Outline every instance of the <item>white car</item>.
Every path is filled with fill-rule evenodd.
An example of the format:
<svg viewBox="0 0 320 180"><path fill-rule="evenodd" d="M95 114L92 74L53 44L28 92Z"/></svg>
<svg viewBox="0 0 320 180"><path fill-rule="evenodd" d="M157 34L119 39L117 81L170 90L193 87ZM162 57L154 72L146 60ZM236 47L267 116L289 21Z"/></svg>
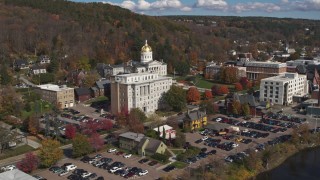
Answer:
<svg viewBox="0 0 320 180"><path fill-rule="evenodd" d="M7 166L3 167L2 166L1 171L10 171L16 169L16 166L14 165L9 165Z"/></svg>
<svg viewBox="0 0 320 180"><path fill-rule="evenodd" d="M202 141L204 141L208 139L208 136L204 136L203 138L202 136Z"/></svg>
<svg viewBox="0 0 320 180"><path fill-rule="evenodd" d="M91 159L93 160L89 160L88 163L90 164L94 164L98 161L95 159Z"/></svg>
<svg viewBox="0 0 320 180"><path fill-rule="evenodd" d="M133 155L131 154L126 154L125 153L124 158L129 158Z"/></svg>
<svg viewBox="0 0 320 180"><path fill-rule="evenodd" d="M144 170L140 172L139 171L139 176L143 176L148 174L148 170Z"/></svg>
<svg viewBox="0 0 320 180"><path fill-rule="evenodd" d="M93 173L90 172L86 172L81 175L83 179L84 178L88 177Z"/></svg>
<svg viewBox="0 0 320 180"><path fill-rule="evenodd" d="M109 153L116 152L118 150L114 148L112 148L108 150Z"/></svg>
<svg viewBox="0 0 320 180"><path fill-rule="evenodd" d="M218 122L222 121L222 118L216 118L216 122Z"/></svg>
<svg viewBox="0 0 320 180"><path fill-rule="evenodd" d="M72 171L76 169L77 167L78 166L71 164L73 165L69 165L65 167L65 170L68 171Z"/></svg>
<svg viewBox="0 0 320 180"><path fill-rule="evenodd" d="M111 173L113 173L117 171L123 169L120 167L114 167L108 171Z"/></svg>
<svg viewBox="0 0 320 180"><path fill-rule="evenodd" d="M234 144L233 142L232 147L234 147L234 148L239 146L239 144L235 143Z"/></svg>

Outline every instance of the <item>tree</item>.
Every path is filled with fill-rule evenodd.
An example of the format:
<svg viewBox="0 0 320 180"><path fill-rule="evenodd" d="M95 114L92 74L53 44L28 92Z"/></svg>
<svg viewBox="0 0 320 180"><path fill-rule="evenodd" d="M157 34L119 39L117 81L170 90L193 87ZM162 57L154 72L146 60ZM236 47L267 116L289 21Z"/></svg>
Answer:
<svg viewBox="0 0 320 180"><path fill-rule="evenodd" d="M148 119L147 118L144 112L139 108L133 108L130 110L129 119L129 120L134 118L140 120L138 121L144 122Z"/></svg>
<svg viewBox="0 0 320 180"><path fill-rule="evenodd" d="M96 73L87 73L85 76L83 84L83 86L89 88L93 86L95 82L99 79L99 75Z"/></svg>
<svg viewBox="0 0 320 180"><path fill-rule="evenodd" d="M123 109L122 108L121 113L120 111L116 117L116 124L120 126L121 127L123 127L127 125L128 118L129 114L128 111L127 111Z"/></svg>
<svg viewBox="0 0 320 180"><path fill-rule="evenodd" d="M154 113L150 115L149 114L148 121L149 123L150 121L150 128L154 128L159 126L162 122L162 120L160 116L155 113Z"/></svg>
<svg viewBox="0 0 320 180"><path fill-rule="evenodd" d="M196 102L200 100L200 94L197 88L195 87L190 87L187 92L187 96L186 99L187 97L187 102Z"/></svg>
<svg viewBox="0 0 320 180"><path fill-rule="evenodd" d="M232 113L235 115L240 115L241 113L241 105L239 101L235 100L232 102Z"/></svg>
<svg viewBox="0 0 320 180"><path fill-rule="evenodd" d="M87 121L89 122L81 123L81 125L82 133L86 135L90 135L89 136L95 133L96 133L99 128L99 123L95 121L91 120Z"/></svg>
<svg viewBox="0 0 320 180"><path fill-rule="evenodd" d="M211 88L212 95L221 95L220 88L218 85L213 85Z"/></svg>
<svg viewBox="0 0 320 180"><path fill-rule="evenodd" d="M222 67L220 71L220 81L226 83L230 84L233 83L234 83L238 81L238 76L239 72L238 68L234 67Z"/></svg>
<svg viewBox="0 0 320 180"><path fill-rule="evenodd" d="M190 71L190 66L187 62L183 61L177 61L173 64L176 64L174 65L175 69L175 73L176 72L181 75L183 76L187 75Z"/></svg>
<svg viewBox="0 0 320 180"><path fill-rule="evenodd" d="M42 145L39 152L40 164L44 167L49 167L56 163L56 162L62 158L63 154L63 152L61 148L60 150L61 143L56 140L50 139L46 139L42 141L41 144Z"/></svg>
<svg viewBox="0 0 320 180"><path fill-rule="evenodd" d="M250 108L248 103L244 103L246 104L242 104L241 108L242 106L242 111L245 116L251 115L250 114Z"/></svg>
<svg viewBox="0 0 320 180"><path fill-rule="evenodd" d="M91 145L92 149L96 150L94 151L96 152L101 149L103 148L104 142L103 140L98 133L94 133L94 135L93 133L89 139L89 141Z"/></svg>
<svg viewBox="0 0 320 180"><path fill-rule="evenodd" d="M208 90L205 90L205 91L203 95L204 100L208 100L213 98L212 92Z"/></svg>
<svg viewBox="0 0 320 180"><path fill-rule="evenodd" d="M164 94L164 99L167 104L174 110L176 111L180 111L186 107L186 94L184 90L180 87L176 86L173 85L168 92Z"/></svg>
<svg viewBox="0 0 320 180"><path fill-rule="evenodd" d="M159 137L159 133L152 129L148 129L145 134L147 137L152 137L150 138L158 139Z"/></svg>
<svg viewBox="0 0 320 180"><path fill-rule="evenodd" d="M241 77L239 81L243 88L244 89L249 89L250 87L250 82L246 77L242 77L242 79Z"/></svg>
<svg viewBox="0 0 320 180"><path fill-rule="evenodd" d="M25 158L24 158L20 161L17 163L17 168L26 173L30 173L36 169L37 169L39 165L39 161L38 157L31 152L29 152L25 154Z"/></svg>
<svg viewBox="0 0 320 180"><path fill-rule="evenodd" d="M221 93L222 94L228 94L229 92L228 86L224 85L222 86L220 86L219 90Z"/></svg>
<svg viewBox="0 0 320 180"><path fill-rule="evenodd" d="M71 139L73 139L75 137L76 133L76 128L71 124L67 124L65 128L65 134L66 138Z"/></svg>
<svg viewBox="0 0 320 180"><path fill-rule="evenodd" d="M185 145L186 141L186 139L185 134L179 131L176 131L176 139L175 137L173 145L176 147L183 147Z"/></svg>
<svg viewBox="0 0 320 180"><path fill-rule="evenodd" d="M238 82L239 83L235 83L235 87L236 91L242 91L243 89L242 84Z"/></svg>
<svg viewBox="0 0 320 180"><path fill-rule="evenodd" d="M104 119L99 121L100 127L101 130L108 131L112 129L113 127L113 122L112 124L111 120L107 119Z"/></svg>
<svg viewBox="0 0 320 180"><path fill-rule="evenodd" d="M8 71L9 68L5 65L3 65L1 66L0 75L0 84L3 85L7 85L11 83L12 79Z"/></svg>
<svg viewBox="0 0 320 180"><path fill-rule="evenodd" d="M88 139L85 135L80 134L76 134L76 136L74 137L72 142L73 148L72 156L76 158L77 157L83 156L89 154L91 151L92 153L92 147Z"/></svg>
<svg viewBox="0 0 320 180"><path fill-rule="evenodd" d="M165 140L166 138L166 132L164 127L163 125L162 134L162 139Z"/></svg>
<svg viewBox="0 0 320 180"><path fill-rule="evenodd" d="M214 112L213 102L209 100L205 100L200 103L200 108L203 112L205 110L207 114L213 114Z"/></svg>
<svg viewBox="0 0 320 180"><path fill-rule="evenodd" d="M85 70L85 71L89 71L91 68L89 58L85 56L84 56L80 58L77 65L78 69Z"/></svg>
<svg viewBox="0 0 320 180"><path fill-rule="evenodd" d="M33 135L37 135L39 131L40 127L39 120L37 119L33 116L29 116L27 119L28 125L28 129L29 133Z"/></svg>

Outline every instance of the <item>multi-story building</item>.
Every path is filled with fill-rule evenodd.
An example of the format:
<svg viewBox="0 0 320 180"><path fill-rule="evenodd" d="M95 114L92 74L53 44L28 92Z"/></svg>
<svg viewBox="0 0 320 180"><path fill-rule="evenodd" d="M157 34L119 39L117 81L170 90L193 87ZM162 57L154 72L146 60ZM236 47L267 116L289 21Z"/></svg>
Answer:
<svg viewBox="0 0 320 180"><path fill-rule="evenodd" d="M285 73L285 74L277 76L266 78L261 80L260 87L260 101L269 101L270 103L284 105L291 104L293 101L293 96L303 96L307 94L308 92L308 85L306 75L301 75L297 73Z"/></svg>
<svg viewBox="0 0 320 180"><path fill-rule="evenodd" d="M108 77L120 74L127 73L143 73L145 72L156 73L163 76L167 75L167 64L162 61L153 60L153 55L152 48L148 45L146 40L144 47L142 47L141 52L141 57L140 61L137 61L131 60L125 63L118 65L113 65L107 64L109 65L101 64L97 65L97 69L101 76Z"/></svg>
<svg viewBox="0 0 320 180"><path fill-rule="evenodd" d="M143 112L147 113L151 113L158 109L159 102L162 95L169 90L172 84L172 78L170 77L161 76L155 73L134 73L130 74L124 74L113 76L111 80L111 111L114 115L123 110L128 111L132 108L140 108Z"/></svg>
<svg viewBox="0 0 320 180"><path fill-rule="evenodd" d="M38 85L36 90L40 95L42 99L51 103L55 105L57 105L57 107L62 108L73 107L74 105L74 98L75 100L74 93L74 88L70 88L65 85L60 86L52 84L46 84L42 85Z"/></svg>
<svg viewBox="0 0 320 180"><path fill-rule="evenodd" d="M137 147L141 140L145 137L144 134L137 133L131 132L126 132L119 135L119 146L121 149L132 150L136 150Z"/></svg>
<svg viewBox="0 0 320 180"><path fill-rule="evenodd" d="M276 62L262 62L254 61L250 61L245 63L246 69L247 78L251 80L257 80L274 76L277 76L286 72L286 67L287 69L286 63Z"/></svg>

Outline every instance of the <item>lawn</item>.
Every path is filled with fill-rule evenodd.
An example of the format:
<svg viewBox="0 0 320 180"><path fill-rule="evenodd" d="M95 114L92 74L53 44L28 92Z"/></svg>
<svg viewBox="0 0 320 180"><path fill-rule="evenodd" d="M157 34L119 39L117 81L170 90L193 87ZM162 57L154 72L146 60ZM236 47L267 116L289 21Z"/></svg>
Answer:
<svg viewBox="0 0 320 180"><path fill-rule="evenodd" d="M172 165L176 167L176 168L181 169L185 168L187 165L186 163L179 161L177 161L171 164Z"/></svg>
<svg viewBox="0 0 320 180"><path fill-rule="evenodd" d="M178 155L184 152L184 150L175 149L171 149L172 152L176 155Z"/></svg>
<svg viewBox="0 0 320 180"><path fill-rule="evenodd" d="M23 145L18 147L17 147L13 149L9 149L4 151L4 153L0 155L0 160L15 156L29 152L33 151L35 149L28 145Z"/></svg>
<svg viewBox="0 0 320 180"><path fill-rule="evenodd" d="M90 104L103 101L107 101L109 99L105 96L99 96L99 97L92 99L89 100L84 103L86 104Z"/></svg>
<svg viewBox="0 0 320 180"><path fill-rule="evenodd" d="M192 83L196 86L200 88L212 89L210 88L214 85L222 86L223 85L227 85L229 89L232 88L234 88L234 85L232 84L224 84L217 82L212 81L214 80L208 80L203 77L198 75L199 76L194 76L178 77L175 79L178 81L187 81Z"/></svg>

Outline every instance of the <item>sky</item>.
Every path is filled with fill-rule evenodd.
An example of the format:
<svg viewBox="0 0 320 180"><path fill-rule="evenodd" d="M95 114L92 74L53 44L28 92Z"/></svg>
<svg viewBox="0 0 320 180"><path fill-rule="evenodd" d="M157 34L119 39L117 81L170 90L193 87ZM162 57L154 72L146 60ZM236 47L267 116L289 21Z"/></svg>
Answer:
<svg viewBox="0 0 320 180"><path fill-rule="evenodd" d="M98 2L107 3L125 8L137 13L155 16L174 15L202 15L225 16L260 16L269 17L311 19L320 20L320 0L268 0L270 1L262 0L70 0L77 2Z"/></svg>

